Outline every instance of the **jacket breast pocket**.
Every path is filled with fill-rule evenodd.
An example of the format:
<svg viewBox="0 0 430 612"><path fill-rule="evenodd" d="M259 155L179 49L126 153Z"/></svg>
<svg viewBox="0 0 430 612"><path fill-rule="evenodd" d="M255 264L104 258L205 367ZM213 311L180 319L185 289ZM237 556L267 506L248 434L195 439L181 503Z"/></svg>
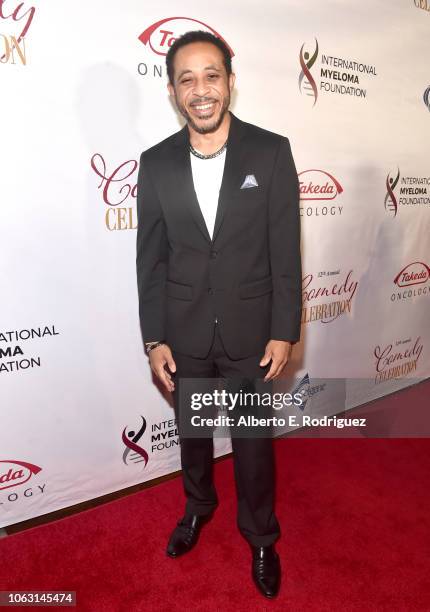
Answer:
<svg viewBox="0 0 430 612"><path fill-rule="evenodd" d="M193 287L189 285L184 284L169 280L166 280L166 292L167 296L178 299L183 300L188 300L188 301L192 300L193 294Z"/></svg>
<svg viewBox="0 0 430 612"><path fill-rule="evenodd" d="M253 218L257 214L265 211L267 195L266 191L259 187L252 187L254 188L239 189L231 205L231 214L236 217L239 215L246 218Z"/></svg>
<svg viewBox="0 0 430 612"><path fill-rule="evenodd" d="M246 203L247 201L251 202L256 201L263 201L266 199L267 195L266 189L263 187L258 186L250 188L239 189L237 193L237 199L241 202Z"/></svg>
<svg viewBox="0 0 430 612"><path fill-rule="evenodd" d="M239 295L241 299L247 299L256 297L264 295L269 293L273 291L272 278L273 277L269 276L259 280L244 284L239 287Z"/></svg>

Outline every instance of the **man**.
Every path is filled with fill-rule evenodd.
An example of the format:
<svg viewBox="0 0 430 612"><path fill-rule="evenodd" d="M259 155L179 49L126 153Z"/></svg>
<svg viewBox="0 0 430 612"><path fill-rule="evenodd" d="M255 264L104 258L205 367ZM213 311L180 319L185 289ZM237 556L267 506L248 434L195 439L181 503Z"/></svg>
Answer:
<svg viewBox="0 0 430 612"><path fill-rule="evenodd" d="M137 275L142 333L152 370L168 391L173 392L176 416L179 412L179 387L181 378L241 377L271 381L280 375L289 358L292 344L299 340L301 312L301 276L299 198L298 179L288 139L240 120L228 110L235 77L232 72L230 52L223 41L207 32L187 32L175 41L167 55L168 91L186 122L184 128L142 154L138 179ZM238 438L231 436L238 501L238 527L252 549L252 576L259 590L267 597L273 597L280 591L280 562L274 544L281 532L274 511L274 464L272 438ZM213 438L181 438L181 462L186 504L185 513L170 537L166 554L176 557L189 551L196 543L202 527L211 517L218 501L212 480Z"/></svg>

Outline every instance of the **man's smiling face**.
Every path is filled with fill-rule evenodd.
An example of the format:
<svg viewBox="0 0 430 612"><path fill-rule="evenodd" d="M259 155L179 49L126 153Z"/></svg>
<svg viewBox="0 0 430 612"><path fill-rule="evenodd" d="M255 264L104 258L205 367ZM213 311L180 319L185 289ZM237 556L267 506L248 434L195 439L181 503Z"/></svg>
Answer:
<svg viewBox="0 0 430 612"><path fill-rule="evenodd" d="M221 124L230 104L230 96L235 80L234 74L227 75L222 53L215 45L205 42L194 42L180 48L174 58L174 83L168 85L170 95L175 98L176 106L187 122L196 132L203 134L216 131Z"/></svg>

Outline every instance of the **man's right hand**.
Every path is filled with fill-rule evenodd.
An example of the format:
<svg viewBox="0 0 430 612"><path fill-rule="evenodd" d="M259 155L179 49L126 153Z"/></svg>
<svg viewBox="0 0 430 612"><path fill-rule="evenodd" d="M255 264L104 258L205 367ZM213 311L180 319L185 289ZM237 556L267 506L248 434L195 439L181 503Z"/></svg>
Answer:
<svg viewBox="0 0 430 612"><path fill-rule="evenodd" d="M152 349L149 353L149 361L151 369L168 391L173 392L175 387L171 375L165 368L166 365L172 373L176 372L176 365L173 359L171 351L168 345L162 344Z"/></svg>

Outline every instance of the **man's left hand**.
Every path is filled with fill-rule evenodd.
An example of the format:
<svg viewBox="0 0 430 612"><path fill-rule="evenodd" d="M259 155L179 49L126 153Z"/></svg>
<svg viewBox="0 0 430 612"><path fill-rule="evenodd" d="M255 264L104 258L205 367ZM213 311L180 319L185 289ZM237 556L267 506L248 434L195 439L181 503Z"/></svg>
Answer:
<svg viewBox="0 0 430 612"><path fill-rule="evenodd" d="M265 353L259 365L265 367L271 360L272 362L270 368L264 379L265 382L272 380L278 377L288 362L292 351L292 345L289 341L275 340L270 340L266 346Z"/></svg>

